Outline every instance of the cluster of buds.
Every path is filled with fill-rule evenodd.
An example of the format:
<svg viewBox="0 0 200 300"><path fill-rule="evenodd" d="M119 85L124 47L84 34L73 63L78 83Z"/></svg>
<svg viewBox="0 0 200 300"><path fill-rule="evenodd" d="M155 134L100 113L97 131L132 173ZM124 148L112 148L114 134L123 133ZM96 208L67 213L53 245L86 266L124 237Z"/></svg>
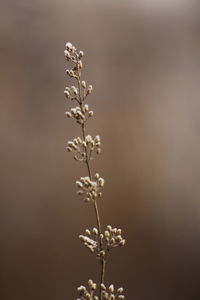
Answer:
<svg viewBox="0 0 200 300"><path fill-rule="evenodd" d="M109 224L104 232L105 233L100 233L97 228L94 227L92 230L86 229L85 231L85 235L80 235L79 238L84 244L86 248L90 250L92 253L96 254L97 258L105 258L110 250L118 246L124 246L125 244L125 239L123 239L122 234L122 229L112 228Z"/></svg>
<svg viewBox="0 0 200 300"><path fill-rule="evenodd" d="M94 253L96 252L98 256L99 250L100 252L100 247L98 237L99 237L98 234L99 234L98 229L94 227L91 232L89 229L86 229L85 231L85 235L80 235L79 238L90 251L90 252Z"/></svg>
<svg viewBox="0 0 200 300"><path fill-rule="evenodd" d="M124 300L125 298L123 294L122 295L123 291L123 287L119 288L115 291L114 286L112 283L107 289L106 286L103 284L101 284L103 299L104 300Z"/></svg>
<svg viewBox="0 0 200 300"><path fill-rule="evenodd" d="M94 112L91 110L89 110L89 106L90 105L86 104L82 106L83 107L78 106L74 108L71 108L71 110L66 112L65 113L68 118L74 118L78 124L84 124L89 118L93 116Z"/></svg>
<svg viewBox="0 0 200 300"><path fill-rule="evenodd" d="M76 51L75 45L74 47L70 42L67 42L65 46L65 48L64 53L67 59L68 60L72 59L72 56Z"/></svg>
<svg viewBox="0 0 200 300"><path fill-rule="evenodd" d="M80 298L81 296L81 299L76 299L79 300L96 300L100 299L96 296L94 294L97 288L96 282L95 284L91 279L88 282L88 287L86 288L85 286L81 285L81 286L77 288L79 295Z"/></svg>
<svg viewBox="0 0 200 300"><path fill-rule="evenodd" d="M94 86L90 85L87 86L85 81L81 81L81 86L83 90L83 100L85 100L86 96L87 96L92 93L93 89L93 87Z"/></svg>
<svg viewBox="0 0 200 300"><path fill-rule="evenodd" d="M79 297L81 297L81 299L80 298L76 300L99 300L100 300L98 296L95 295L95 293L97 289L97 284L95 283L91 280L89 280L88 283L88 287L82 286L82 285L77 289L79 294ZM117 289L117 290L114 289L114 285L112 283L107 289L106 286L103 284L101 284L102 296L102 300L124 300L125 298L123 294L123 289L122 287Z"/></svg>
<svg viewBox="0 0 200 300"><path fill-rule="evenodd" d="M84 55L83 51L81 51L78 53L76 48L69 42L67 42L65 46L64 54L67 60L70 61L71 61L76 64L76 63L81 62L81 60Z"/></svg>
<svg viewBox="0 0 200 300"><path fill-rule="evenodd" d="M66 148L69 152L73 152L74 156L74 159L78 161L82 161L85 162L87 158L88 161L92 159L93 159L92 155L94 152L98 155L101 151L100 145L101 146L100 138L99 136L95 136L93 139L91 135L87 135L84 140L79 137L76 138L72 141L68 141L68 144Z"/></svg>
<svg viewBox="0 0 200 300"><path fill-rule="evenodd" d="M84 202L94 202L96 198L98 198L102 196L101 189L104 185L104 180L97 172L95 175L95 181L92 181L89 176L83 177L80 178L80 181L76 181L76 184L79 189L77 193L80 195L84 195L86 196L84 200L86 201Z"/></svg>
<svg viewBox="0 0 200 300"><path fill-rule="evenodd" d="M105 229L104 235L106 242L107 250L109 250L118 246L124 246L125 244L125 239L123 239L121 233L122 235L122 231L121 229L113 228L109 225L108 224L106 231Z"/></svg>
<svg viewBox="0 0 200 300"><path fill-rule="evenodd" d="M77 87L73 86L69 87L66 87L64 91L64 93L67 99L71 100L75 100L79 102L80 104L78 97L77 97L79 94L79 89ZM86 97L87 96L92 93L93 88L92 85L89 85L87 88L85 81L82 81L81 84L81 86L83 90L83 95L82 100L84 101ZM67 74L71 77L73 77L74 71L70 70L72 71L67 70Z"/></svg>
<svg viewBox="0 0 200 300"><path fill-rule="evenodd" d="M77 96L79 92L78 93L78 88L74 86L70 86L72 87L66 87L64 91L64 93L67 99L73 100L75 99L76 101L77 97Z"/></svg>

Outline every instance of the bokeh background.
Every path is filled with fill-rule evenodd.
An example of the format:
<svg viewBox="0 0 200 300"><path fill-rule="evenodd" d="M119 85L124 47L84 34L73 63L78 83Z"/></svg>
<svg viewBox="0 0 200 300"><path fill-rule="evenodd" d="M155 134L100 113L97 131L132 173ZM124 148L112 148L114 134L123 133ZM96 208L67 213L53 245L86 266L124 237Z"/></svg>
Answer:
<svg viewBox="0 0 200 300"><path fill-rule="evenodd" d="M106 281L125 288L126 299L149 300L200 300L200 117L200 79L200 19L199 2L191 0L127 0L123 1L115 0L0 0L0 84L1 96L0 125L1 189L0 212L0 300L64 300L77 299L76 287L90 279L99 280L99 265L78 240L78 235L95 224L92 207L82 202L76 194L75 180L86 173L84 167L73 161L72 156L65 151L66 142L79 134L79 128L70 120L66 119L64 113L71 104L66 102L63 92L64 87L71 84L65 74L66 62L63 54L65 42L70 41L86 54L84 60L84 78L94 86L94 93L88 101L95 112L95 117L89 125L88 132L92 134L100 134L103 141L102 154L93 164L93 170L97 170L106 180L104 197L99 204L103 224L109 224L122 228L128 246L113 251L107 266Z"/></svg>

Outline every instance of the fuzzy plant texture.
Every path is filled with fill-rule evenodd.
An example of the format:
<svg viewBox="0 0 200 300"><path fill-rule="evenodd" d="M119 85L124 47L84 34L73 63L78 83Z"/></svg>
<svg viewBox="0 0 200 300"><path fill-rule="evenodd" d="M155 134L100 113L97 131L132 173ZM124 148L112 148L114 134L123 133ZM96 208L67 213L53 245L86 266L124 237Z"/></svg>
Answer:
<svg viewBox="0 0 200 300"><path fill-rule="evenodd" d="M105 181L98 173L93 174L91 167L91 163L94 158L100 154L101 150L101 139L99 135L93 137L86 133L86 125L91 118L93 117L94 113L86 102L86 100L93 90L92 85L87 85L81 75L83 67L82 60L84 56L84 51L79 51L68 41L65 46L64 54L68 63L70 68L66 70L66 74L76 83L70 87L66 87L64 91L67 100L71 101L77 105L65 113L67 117L73 119L80 127L81 135L68 142L66 149L71 152L75 160L85 164L86 168L87 174L76 181L78 195L82 197L85 202L93 206L96 220L96 227L90 229L86 229L84 233L78 237L83 244L94 256L100 263L100 271L99 282L98 284L94 283L92 279L88 281L86 286L81 285L78 289L79 300L120 300L125 299L122 287L115 289L113 283L106 287L105 280L105 271L108 255L113 248L125 245L125 239L123 239L121 229L115 228L108 224L103 230L102 228L100 216L98 208L98 201L102 196L102 191Z"/></svg>

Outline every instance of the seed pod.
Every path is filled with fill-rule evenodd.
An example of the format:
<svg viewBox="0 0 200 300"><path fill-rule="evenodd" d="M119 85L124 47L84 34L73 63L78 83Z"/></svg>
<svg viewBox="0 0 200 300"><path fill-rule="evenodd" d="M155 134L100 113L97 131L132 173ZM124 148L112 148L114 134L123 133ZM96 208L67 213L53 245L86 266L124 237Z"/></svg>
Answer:
<svg viewBox="0 0 200 300"><path fill-rule="evenodd" d="M89 117L91 117L95 114L94 113L93 111L89 111L89 115L88 113Z"/></svg>
<svg viewBox="0 0 200 300"><path fill-rule="evenodd" d="M86 88L86 83L87 82L83 81L82 80L81 85L83 88Z"/></svg>
<svg viewBox="0 0 200 300"><path fill-rule="evenodd" d="M65 115L69 118L73 117L71 116L73 115L69 112L65 112Z"/></svg>
<svg viewBox="0 0 200 300"><path fill-rule="evenodd" d="M114 285L112 285L114 284L110 285L108 289L110 293L113 293L114 291Z"/></svg>
<svg viewBox="0 0 200 300"><path fill-rule="evenodd" d="M94 227L93 229L93 233L96 235L98 235L98 231L97 228Z"/></svg>

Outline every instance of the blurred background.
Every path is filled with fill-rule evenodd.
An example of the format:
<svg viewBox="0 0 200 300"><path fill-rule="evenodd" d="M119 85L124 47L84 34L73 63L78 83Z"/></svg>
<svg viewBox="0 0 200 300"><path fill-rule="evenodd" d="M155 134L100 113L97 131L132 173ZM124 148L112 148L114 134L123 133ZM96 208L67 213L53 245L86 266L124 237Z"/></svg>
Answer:
<svg viewBox="0 0 200 300"><path fill-rule="evenodd" d="M87 100L95 112L95 117L88 126L88 133L100 134L103 142L101 155L93 164L92 169L100 173L106 180L103 199L99 203L103 225L109 224L123 229L123 234L127 241L126 247L113 250L107 266L106 282L125 287L126 299L149 300L200 300L200 183L200 103L199 99L200 75L200 18L199 2L191 0L100 0L0 0L0 85L1 97L0 124L1 190L0 211L0 300L68 300L77 298L76 288L91 278L97 281L99 277L99 265L78 239L78 235L95 224L94 214L91 206L84 203L76 193L75 181L87 172L83 166L73 160L71 155L64 150L68 140L80 135L79 127L65 117L64 113L72 105L64 99L64 87L72 84L65 75L66 63L63 52L65 43L69 41L85 52L84 63L84 79L94 86L94 94Z"/></svg>

